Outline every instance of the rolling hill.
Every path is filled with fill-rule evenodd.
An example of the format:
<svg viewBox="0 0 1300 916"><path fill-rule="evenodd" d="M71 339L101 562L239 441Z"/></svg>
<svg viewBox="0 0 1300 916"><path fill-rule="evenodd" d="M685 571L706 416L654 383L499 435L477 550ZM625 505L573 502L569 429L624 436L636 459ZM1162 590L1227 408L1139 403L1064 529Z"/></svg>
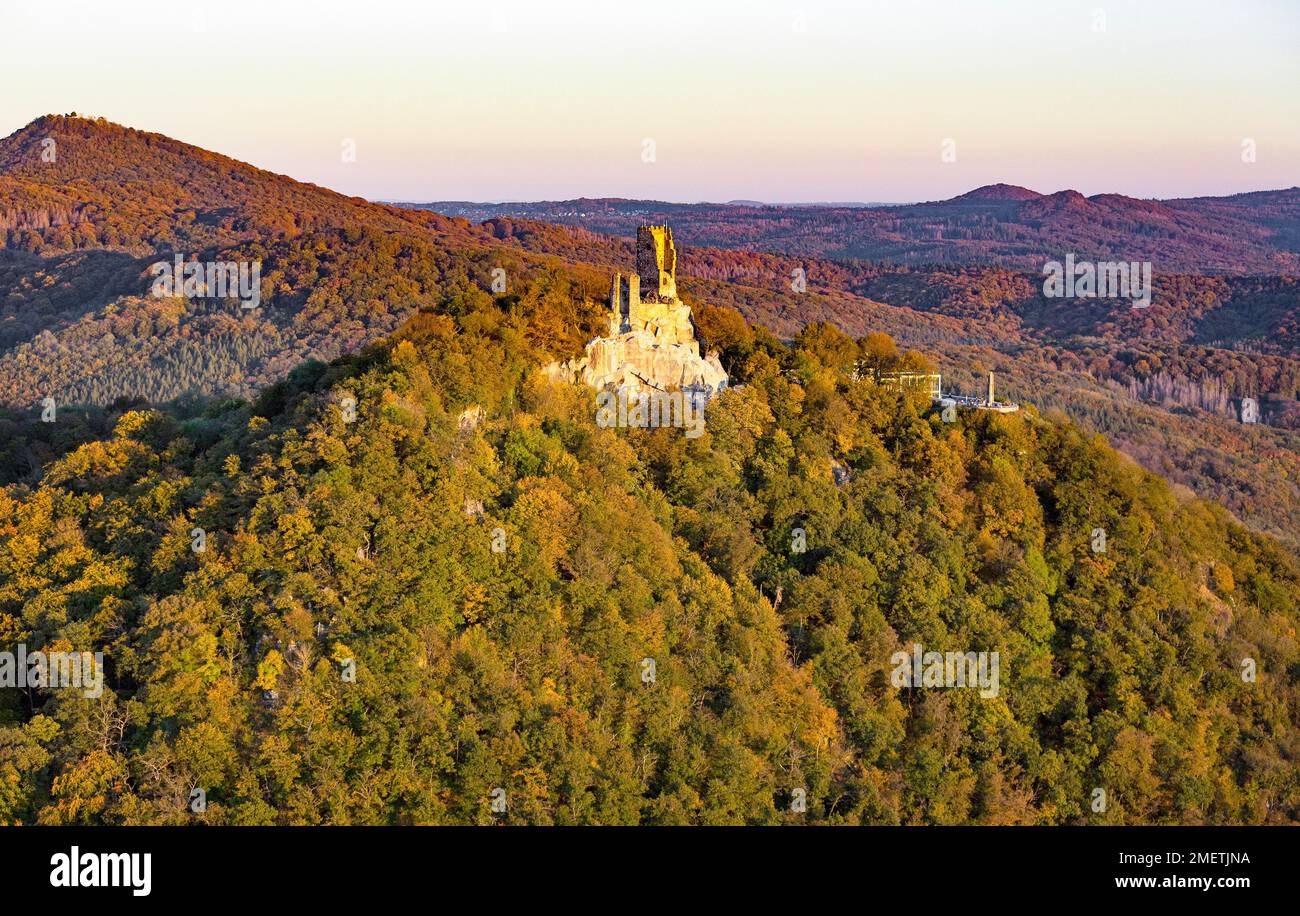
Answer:
<svg viewBox="0 0 1300 916"><path fill-rule="evenodd" d="M1232 315L1287 323L1287 279L1164 275L1149 346L1126 341L1130 318L1044 314L1025 275L1009 268L898 267L714 247L683 252L682 292L736 384L710 404L703 436L598 426L588 391L549 379L544 364L579 351L603 320L611 266L628 262L627 241L583 229L500 215L479 223L351 199L160 137L86 119L47 117L0 142L4 240L0 269L0 455L0 637L35 648L103 652L104 692L0 689L0 824L1293 824L1300 820L1300 559L1283 539L1299 530L1295 432L1280 422L1245 427L1219 409L1238 384L1264 384L1295 400L1290 352L1257 353L1196 342L1211 332L1245 340ZM869 370L933 362L959 387L996 368L1021 413L963 412L948 423L925 399L876 382ZM261 263L262 302L151 295L149 264L176 255ZM980 685L899 684L897 658L921 649L986 660ZM1001 187L956 208L1079 207ZM1113 450L1098 428L1166 477L1188 480L1204 500ZM1185 385L1208 366L1229 388ZM41 421L44 397L58 405L56 422ZM59 160L38 161L51 137Z"/></svg>
<svg viewBox="0 0 1300 916"><path fill-rule="evenodd" d="M1038 272L1044 263L1072 252L1081 260L1150 261L1158 273L1271 274L1300 272L1300 188L1209 198L1157 201L1107 194L1088 197L1069 189L1047 195L1005 183L979 188L949 200L896 206L852 207L768 205L680 204L644 200L586 199L552 202L487 204L457 201L406 204L414 208L478 220L500 217L518 217L578 226L623 237L639 223L672 222L683 244L781 253L792 256L868 260L906 265L980 265Z"/></svg>

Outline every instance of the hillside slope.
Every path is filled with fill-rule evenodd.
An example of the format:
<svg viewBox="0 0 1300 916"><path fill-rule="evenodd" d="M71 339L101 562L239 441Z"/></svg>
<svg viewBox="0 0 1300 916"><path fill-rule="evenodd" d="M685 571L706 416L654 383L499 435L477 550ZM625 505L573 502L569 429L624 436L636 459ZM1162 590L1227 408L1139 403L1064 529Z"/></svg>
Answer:
<svg viewBox="0 0 1300 916"><path fill-rule="evenodd" d="M900 393L851 377L856 359L891 360L879 337L863 348L828 324L809 327L790 349L719 308L701 316L742 384L710 405L704 435L598 428L589 391L546 381L538 369L564 303L556 297L524 315L507 295L417 315L396 338L330 366L308 366L251 405L223 403L188 421L151 409L122 414L111 438L87 443L52 463L38 486L0 493L0 631L31 646L94 647L108 658L108 689L98 700L67 691L0 692L0 821L28 823L992 824L1295 823L1298 819L1300 571L1294 558L1204 503L1183 496L1072 426L1036 415L964 414L952 425ZM898 687L896 652L997 652L997 675L974 687ZM205 790L206 811L189 811L192 788Z"/></svg>

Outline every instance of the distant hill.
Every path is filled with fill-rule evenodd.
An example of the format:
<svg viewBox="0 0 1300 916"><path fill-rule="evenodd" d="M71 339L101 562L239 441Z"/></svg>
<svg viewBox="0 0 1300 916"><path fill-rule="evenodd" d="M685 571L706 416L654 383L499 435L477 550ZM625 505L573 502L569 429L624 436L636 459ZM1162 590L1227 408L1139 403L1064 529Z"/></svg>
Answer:
<svg viewBox="0 0 1300 916"><path fill-rule="evenodd" d="M962 203L981 203L990 201L1009 202L1016 202L1041 198L1042 194L1023 187L1001 183L997 183L980 187L944 202L949 204Z"/></svg>
<svg viewBox="0 0 1300 916"><path fill-rule="evenodd" d="M450 232L457 224L437 215L381 206L279 175L161 135L88 118L47 115L0 141L0 238L5 248L49 253L94 247L145 253L165 248L189 249L290 237L318 229L367 226L390 231L421 227Z"/></svg>
<svg viewBox="0 0 1300 916"><path fill-rule="evenodd" d="M1151 261L1155 271L1164 273L1267 274L1300 272L1300 187L1224 197L1155 201L1108 193L1087 197L1072 189L1046 194L1008 184L993 184L944 201L891 206L862 206L677 204L646 200L592 199L552 202L484 204L448 201L414 204L408 206L476 220L513 216L573 225L625 237L637 222L670 221L683 244L843 259L852 258L912 265L984 265L1038 271L1044 263L1072 252L1081 260Z"/></svg>

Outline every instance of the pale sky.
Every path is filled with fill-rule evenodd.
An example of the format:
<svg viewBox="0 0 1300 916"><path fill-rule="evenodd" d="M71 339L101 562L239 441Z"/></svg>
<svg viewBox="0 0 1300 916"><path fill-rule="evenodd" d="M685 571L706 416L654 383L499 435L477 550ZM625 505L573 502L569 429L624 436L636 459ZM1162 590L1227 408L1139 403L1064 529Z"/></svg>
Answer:
<svg viewBox="0 0 1300 916"><path fill-rule="evenodd" d="M999 180L1048 192L1068 188L1155 198L1228 193L1300 185L1300 3L1295 0L1005 0L855 0L848 2L741 0L558 0L215 2L6 0L0 19L0 136L43 114L78 112L161 133L294 177L372 199L527 200L611 196L687 201L934 200ZM355 141L356 161L343 162L344 140ZM1256 162L1242 162L1245 140L1254 141ZM957 161L943 162L944 140L951 140Z"/></svg>

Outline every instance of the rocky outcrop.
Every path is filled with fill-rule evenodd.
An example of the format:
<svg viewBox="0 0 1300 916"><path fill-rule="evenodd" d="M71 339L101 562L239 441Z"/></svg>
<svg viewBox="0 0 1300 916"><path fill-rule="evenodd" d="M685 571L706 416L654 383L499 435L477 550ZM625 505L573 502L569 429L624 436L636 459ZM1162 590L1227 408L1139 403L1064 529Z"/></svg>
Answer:
<svg viewBox="0 0 1300 916"><path fill-rule="evenodd" d="M553 377L585 384L598 389L615 389L625 387L631 390L647 388L693 390L706 390L709 397L726 387L728 378L715 353L701 358L697 341L662 344L649 331L634 331L615 337L596 338L588 344L583 357L547 367Z"/></svg>

